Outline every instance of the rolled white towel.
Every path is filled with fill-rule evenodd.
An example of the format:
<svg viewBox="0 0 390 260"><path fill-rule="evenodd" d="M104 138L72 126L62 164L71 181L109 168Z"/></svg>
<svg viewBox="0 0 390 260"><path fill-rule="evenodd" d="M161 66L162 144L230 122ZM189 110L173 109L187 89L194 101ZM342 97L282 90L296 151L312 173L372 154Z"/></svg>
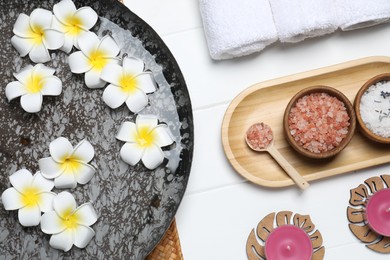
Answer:
<svg viewBox="0 0 390 260"><path fill-rule="evenodd" d="M277 35L271 11L268 0L199 0L199 5L210 55L215 60L225 59L247 55L256 52L260 51L270 44L277 40Z"/></svg>
<svg viewBox="0 0 390 260"><path fill-rule="evenodd" d="M340 23L340 28L345 31L361 28L372 26L378 24L389 21L390 15L390 0L334 0L336 6L339 19Z"/></svg>
<svg viewBox="0 0 390 260"><path fill-rule="evenodd" d="M270 3L280 42L298 42L308 38L319 36L334 32L338 26L338 21L335 14L333 0L270 0Z"/></svg>

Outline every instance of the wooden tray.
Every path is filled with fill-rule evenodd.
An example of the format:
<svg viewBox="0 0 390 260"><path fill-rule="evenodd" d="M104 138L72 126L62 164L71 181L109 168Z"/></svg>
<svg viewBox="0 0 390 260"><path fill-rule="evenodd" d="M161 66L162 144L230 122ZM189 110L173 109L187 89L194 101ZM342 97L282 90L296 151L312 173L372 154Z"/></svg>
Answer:
<svg viewBox="0 0 390 260"><path fill-rule="evenodd" d="M358 90L369 78L382 73L390 72L390 57L370 57L323 68L276 79L256 84L248 88L238 95L230 104L225 114L222 126L222 141L227 158L238 173L252 182L266 187L283 187L295 184L268 153L253 152L245 143L245 133L248 127L254 123L259 122L267 123L274 130L275 146L279 151L306 180L311 181L389 162L390 158L390 146L376 143L367 139L358 130L348 146L338 155L334 158L326 160L309 159L301 156L288 145L283 133L283 117L284 111L290 99L299 91L304 88L315 85L327 85L338 89L342 92L353 102Z"/></svg>

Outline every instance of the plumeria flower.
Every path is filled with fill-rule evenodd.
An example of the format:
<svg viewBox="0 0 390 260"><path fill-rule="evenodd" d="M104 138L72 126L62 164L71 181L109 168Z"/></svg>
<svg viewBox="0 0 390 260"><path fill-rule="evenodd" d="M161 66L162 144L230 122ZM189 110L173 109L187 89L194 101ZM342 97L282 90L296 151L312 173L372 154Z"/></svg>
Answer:
<svg viewBox="0 0 390 260"><path fill-rule="evenodd" d="M11 39L12 44L22 57L26 56L28 53L30 58L33 62L40 63L49 62L51 58L48 50L53 50L61 48L64 44L64 36L62 32L51 28L53 17L52 13L46 9L37 8L29 16L23 13L19 15L14 25L13 32L15 34Z"/></svg>
<svg viewBox="0 0 390 260"><path fill-rule="evenodd" d="M84 139L73 148L70 142L65 137L59 137L50 143L49 148L51 157L44 158L40 159L38 163L42 174L45 178L52 179L54 178L54 185L58 188L76 188L77 183L84 184L88 183L96 172L95 168L88 164L94 156L94 150L92 146L88 141Z"/></svg>
<svg viewBox="0 0 390 260"><path fill-rule="evenodd" d="M43 96L57 96L61 94L62 90L62 82L58 77L54 76L55 70L46 66L42 64L38 64L34 66L30 65L23 68L19 73L15 73L14 76L17 80L9 83L6 87L5 91L7 99L10 101L18 97L21 97L20 100L22 108L27 112L31 113L35 113L41 110L43 100Z"/></svg>
<svg viewBox="0 0 390 260"><path fill-rule="evenodd" d="M116 137L119 140L126 142L122 147L120 151L120 155L123 161L133 166L141 160L147 169L154 169L162 163L165 157L161 147L168 146L174 142L170 132L166 124L158 124L158 120L156 116L152 115L138 115L135 123L131 122L124 122L121 126Z"/></svg>
<svg viewBox="0 0 390 260"><path fill-rule="evenodd" d="M91 32L87 32L79 36L78 43L80 50L71 54L69 57L69 64L70 68L73 73L85 73L85 82L88 88L103 88L106 82L100 79L101 72L108 64L118 64L120 59L116 58L120 51L119 47L113 38L109 35L104 36L100 41L97 35Z"/></svg>
<svg viewBox="0 0 390 260"><path fill-rule="evenodd" d="M148 103L147 93L153 93L156 89L156 85L151 73L151 72L144 72L144 65L143 61L134 58L126 57L123 61L123 66L116 64L110 64L106 66L102 72L101 77L104 81L111 83L106 88L103 93L103 99L106 104L113 109L117 108L126 102L127 107L133 112L136 113L142 110Z"/></svg>
<svg viewBox="0 0 390 260"><path fill-rule="evenodd" d="M2 195L2 200L5 210L18 210L18 219L22 226L37 226L41 220L41 212L51 211L53 199L55 198L56 194L51 191L54 186L54 182L46 179L38 172L33 176L31 172L25 169L22 169L12 174L9 178L13 187L12 187L5 190Z"/></svg>
<svg viewBox="0 0 390 260"><path fill-rule="evenodd" d="M41 229L44 233L52 235L50 239L49 243L53 248L65 251L69 251L72 247L74 245L79 248L85 248L95 234L94 230L90 226L94 224L97 220L97 214L90 202L85 203L78 207L74 198L69 192L64 191L58 194L53 201L53 211L49 211L42 215L41 225Z"/></svg>
<svg viewBox="0 0 390 260"><path fill-rule="evenodd" d="M70 0L62 0L62 1L54 5L53 10L55 17L54 16L52 27L64 33L65 39L64 45L60 48L67 53L70 52L73 46L79 48L77 43L79 36L88 31L96 24L98 17L96 12L92 8L87 6L82 8L76 9L75 4Z"/></svg>

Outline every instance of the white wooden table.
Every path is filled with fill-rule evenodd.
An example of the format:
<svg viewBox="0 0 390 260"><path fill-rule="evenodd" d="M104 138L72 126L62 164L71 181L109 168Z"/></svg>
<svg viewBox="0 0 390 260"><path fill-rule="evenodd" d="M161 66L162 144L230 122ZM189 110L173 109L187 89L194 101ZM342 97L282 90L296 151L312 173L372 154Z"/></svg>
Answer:
<svg viewBox="0 0 390 260"><path fill-rule="evenodd" d="M298 213L310 215L317 228L321 231L326 249L325 259L389 259L389 255L378 254L365 247L349 230L346 209L349 204L349 190L355 187L369 177L384 174L390 174L390 164L349 173L323 180L312 182L308 190L301 192L295 187L280 189L270 189L252 184L238 175L230 165L224 154L221 139L221 125L224 113L232 99L243 90L255 83L279 77L365 57L378 55L390 56L390 24L347 32L338 31L330 35L309 40L296 44L273 44L260 53L238 59L216 62L209 57L197 0L125 0L126 5L156 30L173 53L185 77L192 101L195 126L195 146L192 169L186 193L176 217L183 254L186 260L223 259L246 259L245 245L248 234L264 216L273 211L289 210Z"/></svg>

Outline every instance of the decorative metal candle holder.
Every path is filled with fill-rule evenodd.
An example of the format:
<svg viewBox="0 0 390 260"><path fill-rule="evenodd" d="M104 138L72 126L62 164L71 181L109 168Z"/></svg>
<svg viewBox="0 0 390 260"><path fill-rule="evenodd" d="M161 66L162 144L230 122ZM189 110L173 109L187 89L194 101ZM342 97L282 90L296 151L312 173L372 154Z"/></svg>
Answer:
<svg viewBox="0 0 390 260"><path fill-rule="evenodd" d="M293 225L300 228L307 234L311 241L313 251L311 259L314 260L320 260L324 259L325 249L322 245L323 242L321 234L318 230L315 230L315 226L311 220L309 215L301 215L297 213L295 214L290 211L281 211L276 213L274 212L269 214L262 219L258 224L256 229L252 229L249 235L247 240L246 249L247 255L250 260L266 259L265 246L267 239L274 229L286 225Z"/></svg>
<svg viewBox="0 0 390 260"><path fill-rule="evenodd" d="M388 246L390 243L390 237L381 235L374 231L370 226L366 218L366 206L369 199L372 195L381 190L386 188L390 188L390 175L383 175L379 176L372 177L364 181L364 183L355 188L350 190L350 199L349 203L353 206L348 206L347 211L347 216L350 223L349 227L352 233L369 248L374 251L381 253L390 253L390 247Z"/></svg>

